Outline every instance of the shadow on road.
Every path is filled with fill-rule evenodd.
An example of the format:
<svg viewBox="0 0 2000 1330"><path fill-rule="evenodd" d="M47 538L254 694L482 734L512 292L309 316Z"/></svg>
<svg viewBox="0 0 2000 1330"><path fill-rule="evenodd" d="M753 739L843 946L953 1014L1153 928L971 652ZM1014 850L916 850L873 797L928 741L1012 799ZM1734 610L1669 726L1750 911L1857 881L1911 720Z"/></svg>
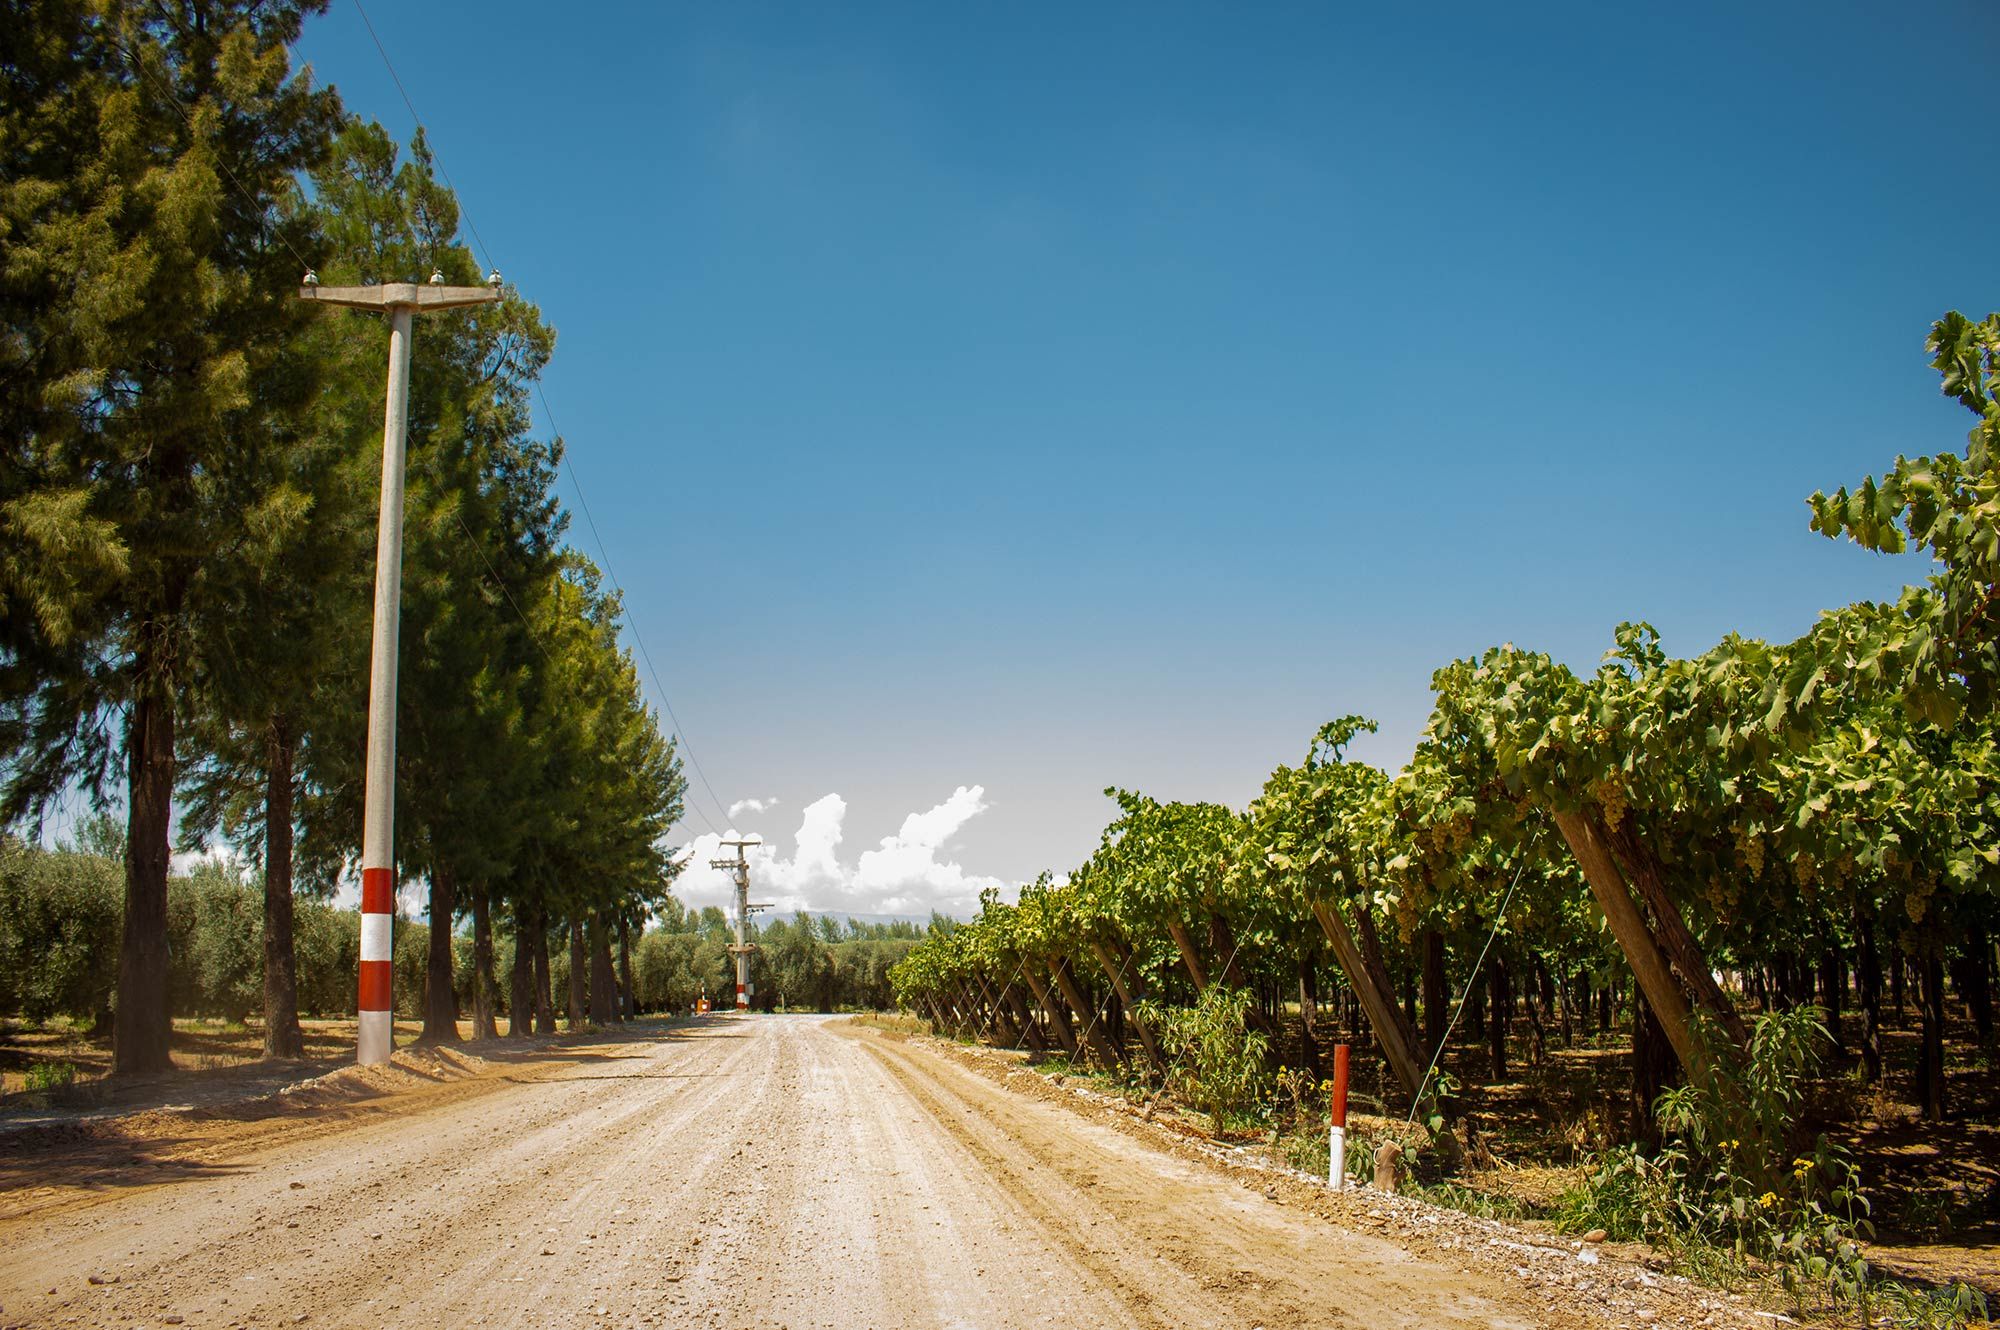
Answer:
<svg viewBox="0 0 2000 1330"><path fill-rule="evenodd" d="M654 1073L614 1071L620 1064L650 1059L629 1044L677 1042L694 1037L738 1039L746 1036L683 1018L641 1019L624 1025L555 1035L399 1048L390 1065L366 1068L342 1061L260 1063L254 1069L192 1070L120 1081L83 1104L58 1103L0 1113L0 1216L35 1209L61 1192L156 1186L225 1175L248 1166L228 1161L291 1124L297 1132L313 1133L366 1117L395 1111L389 1102L403 1095L433 1095L461 1083L531 1084L566 1079L639 1079Z"/></svg>

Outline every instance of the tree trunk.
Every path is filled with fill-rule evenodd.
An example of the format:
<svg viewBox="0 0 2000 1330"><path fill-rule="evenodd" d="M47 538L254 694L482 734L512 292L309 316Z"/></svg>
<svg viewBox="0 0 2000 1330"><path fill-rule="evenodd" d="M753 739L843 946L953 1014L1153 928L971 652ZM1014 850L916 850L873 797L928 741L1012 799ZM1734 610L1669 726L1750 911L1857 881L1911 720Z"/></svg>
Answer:
<svg viewBox="0 0 2000 1330"><path fill-rule="evenodd" d="M1524 1004L1529 1023L1531 1066L1540 1069L1546 1062L1547 1027L1552 1001L1552 983L1538 954L1534 959L1535 985L1527 992Z"/></svg>
<svg viewBox="0 0 2000 1330"><path fill-rule="evenodd" d="M293 771L294 743L287 723L281 718L273 720L267 739L263 916L263 957L264 1057L279 1059L301 1059L304 1055L303 1035L298 1016L294 919L293 863Z"/></svg>
<svg viewBox="0 0 2000 1330"><path fill-rule="evenodd" d="M1311 957L1301 957L1297 967L1298 994L1300 1009L1300 1043L1302 1059L1307 1070L1315 1080L1321 1079L1322 1061L1317 1034L1317 984Z"/></svg>
<svg viewBox="0 0 2000 1330"><path fill-rule="evenodd" d="M483 882L472 889L473 939L473 998L472 1039L489 1040L498 1038L496 1003L498 989L495 971L495 954L490 915L490 898L487 886Z"/></svg>
<svg viewBox="0 0 2000 1330"><path fill-rule="evenodd" d="M1390 1012L1397 1021L1406 1046L1414 1050L1416 1043L1413 1024L1403 1021L1394 1004L1395 989L1386 966L1377 930L1371 913L1365 903L1355 911L1356 933L1367 972L1378 990L1390 999Z"/></svg>
<svg viewBox="0 0 2000 1330"><path fill-rule="evenodd" d="M1208 988L1208 976L1194 947L1186 926L1177 920L1168 924L1168 930L1181 954L1185 966L1198 996Z"/></svg>
<svg viewBox="0 0 2000 1330"><path fill-rule="evenodd" d="M533 1033L535 955L529 929L525 922L528 912L525 907L517 904L514 910L514 951L510 974L509 1004L510 1036L518 1038Z"/></svg>
<svg viewBox="0 0 2000 1330"><path fill-rule="evenodd" d="M429 930L423 1024L419 1042L430 1044L458 1042L456 998L453 985L453 922L455 911L455 878L448 868L439 865L431 871L428 910Z"/></svg>
<svg viewBox="0 0 2000 1330"><path fill-rule="evenodd" d="M1838 946L1828 946L1821 954L1818 979L1826 1027L1835 1047L1844 1050L1845 1044L1842 1027L1842 1012L1845 983L1845 965Z"/></svg>
<svg viewBox="0 0 2000 1330"><path fill-rule="evenodd" d="M1869 1084L1880 1084L1882 1077L1881 1007L1881 965L1872 922L1857 910L1856 931L1858 940L1857 971L1858 997L1863 1016L1862 1051L1865 1078Z"/></svg>
<svg viewBox="0 0 2000 1330"><path fill-rule="evenodd" d="M1425 1069L1414 1059L1409 1032L1403 1026L1385 976L1378 978L1379 966L1371 970L1338 908L1324 900L1314 900L1312 908L1341 965L1395 1077L1414 1106L1425 1092ZM1446 1157L1447 1167L1456 1168L1463 1159L1463 1148L1454 1125L1449 1124L1433 1138Z"/></svg>
<svg viewBox="0 0 2000 1330"><path fill-rule="evenodd" d="M1441 933L1434 929L1426 929L1423 934L1423 977L1424 1039L1427 1062L1438 1058L1446 1036L1449 1000L1446 975L1445 942Z"/></svg>
<svg viewBox="0 0 2000 1330"><path fill-rule="evenodd" d="M1634 995L1632 1103L1632 1133L1634 1140L1655 1146L1661 1138L1654 1106L1660 1095L1675 1079L1676 1055L1650 1005Z"/></svg>
<svg viewBox="0 0 2000 1330"><path fill-rule="evenodd" d="M1943 1040L1945 1013L1943 964L1937 953L1932 951L1920 960L1920 1011L1921 1019L1920 1084L1921 1106L1924 1119L1942 1122L1946 1113L1946 1082Z"/></svg>
<svg viewBox="0 0 2000 1330"><path fill-rule="evenodd" d="M589 965L582 920L572 911L568 920L569 966L567 1024L572 1032L582 1029L587 1021L587 986Z"/></svg>
<svg viewBox="0 0 2000 1330"><path fill-rule="evenodd" d="M1014 1014L1020 1033L1020 1044L1033 1051L1040 1051L1047 1045L1031 1010L1017 988L1010 982L1002 993L1002 1000L1008 1003Z"/></svg>
<svg viewBox="0 0 2000 1330"><path fill-rule="evenodd" d="M1740 1014L1718 984L1705 952L1693 935L1666 886L1658 858L1640 836L1632 819L1627 816L1615 830L1608 829L1594 808L1587 814L1605 843L1611 846L1627 879L1652 914L1656 927L1652 934L1663 954L1670 960L1697 1005L1717 1021L1738 1050L1748 1046L1748 1033Z"/></svg>
<svg viewBox="0 0 2000 1330"><path fill-rule="evenodd" d="M590 1018L594 1024L608 1025L619 1022L617 989L609 945L609 930L601 915L593 911L590 919L589 934L590 956Z"/></svg>
<svg viewBox="0 0 2000 1330"><path fill-rule="evenodd" d="M1377 984L1336 905L1316 900L1312 906L1371 1028L1405 1094L1414 1101L1421 1092L1423 1069L1416 1062L1400 1024L1393 994Z"/></svg>
<svg viewBox="0 0 2000 1330"><path fill-rule="evenodd" d="M121 1075L170 1070L169 954L167 897L170 862L171 800L176 773L174 704L158 674L165 666L152 642L165 632L150 622L142 628L142 646L134 668L140 688L131 705L126 737L128 761L128 814L124 907L114 1027L114 1071Z"/></svg>
<svg viewBox="0 0 2000 1330"><path fill-rule="evenodd" d="M1597 828L1598 819L1580 812L1551 809L1552 816L1586 880L1636 978L1647 1006L1651 1008L1678 1060L1692 1071L1705 1061L1693 1035L1688 1002L1669 968L1667 957L1644 922L1610 848Z"/></svg>
<svg viewBox="0 0 2000 1330"><path fill-rule="evenodd" d="M1991 1039L1994 1031L1994 1017L1990 978L1992 958L1987 929L1983 923L1976 923L1967 930L1966 951L1959 968L1959 985L1978 1037L1983 1042Z"/></svg>
<svg viewBox="0 0 2000 1330"><path fill-rule="evenodd" d="M636 999L632 973L631 942L631 929L629 920L621 919L618 927L619 957L620 1020L628 1020L636 1016Z"/></svg>
<svg viewBox="0 0 2000 1330"><path fill-rule="evenodd" d="M1116 966L1108 949L1103 943L1092 941L1092 951L1117 995L1146 1055L1155 1067L1164 1070L1165 1061L1145 1020L1138 1013L1136 1004L1144 998L1143 975L1129 972L1131 955L1128 949L1123 960Z"/></svg>
<svg viewBox="0 0 2000 1330"><path fill-rule="evenodd" d="M1087 1000L1065 960L1060 958L1051 965L1051 974L1063 998L1082 1020L1088 1013L1082 1037L1102 1067L1109 1068L1119 1065L1123 1060L1122 1054L1112 1044L1097 1015L1094 1004Z"/></svg>
<svg viewBox="0 0 2000 1330"><path fill-rule="evenodd" d="M1899 947L1890 951L1890 970L1891 1004L1895 1019L1895 1023L1899 1028L1905 1021L1905 959Z"/></svg>
<svg viewBox="0 0 2000 1330"><path fill-rule="evenodd" d="M1211 915L1208 924L1211 944L1217 956L1222 958L1222 981L1230 988L1241 990L1253 987L1242 972L1239 956L1240 947L1229 924L1219 915ZM1270 1035L1276 1035L1276 1026L1268 1017L1260 1004L1253 1002L1247 1010L1246 1019L1251 1027Z"/></svg>
<svg viewBox="0 0 2000 1330"><path fill-rule="evenodd" d="M552 966L548 948L549 921L545 907L536 907L531 930L534 962L534 1033L546 1036L556 1033L556 1021L552 983Z"/></svg>
<svg viewBox="0 0 2000 1330"><path fill-rule="evenodd" d="M1487 985L1492 1009L1489 1030L1491 1080L1497 1084L1508 1080L1507 1048L1508 1022L1507 1018L1509 973L1504 961L1496 952L1490 959L1487 977Z"/></svg>
<svg viewBox="0 0 2000 1330"><path fill-rule="evenodd" d="M1219 915L1210 915L1208 923L1211 944L1217 955L1223 958L1223 982L1229 987L1241 990L1250 986L1243 974L1238 959L1240 949L1230 925Z"/></svg>
<svg viewBox="0 0 2000 1330"><path fill-rule="evenodd" d="M1074 1060L1078 1050L1076 1035L1067 1013L1036 974L1034 965L1022 966L1022 975L1044 1011L1049 1015L1051 1025L1065 1052Z"/></svg>
<svg viewBox="0 0 2000 1330"><path fill-rule="evenodd" d="M1019 1042L1012 1028L1011 1013L1004 1005L1000 995L996 994L983 973L976 973L976 978L985 1007L986 1014L982 1037L997 1045L1011 1045Z"/></svg>

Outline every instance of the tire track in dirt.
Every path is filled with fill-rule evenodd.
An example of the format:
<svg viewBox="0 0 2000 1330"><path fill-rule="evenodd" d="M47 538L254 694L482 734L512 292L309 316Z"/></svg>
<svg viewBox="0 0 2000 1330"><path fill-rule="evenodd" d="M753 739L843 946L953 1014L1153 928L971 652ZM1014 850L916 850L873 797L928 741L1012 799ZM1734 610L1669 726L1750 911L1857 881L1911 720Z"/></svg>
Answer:
<svg viewBox="0 0 2000 1330"><path fill-rule="evenodd" d="M1066 1240L1088 1265L1138 1303L1150 1325L1262 1325L1275 1328L1330 1325L1530 1327L1552 1324L1549 1313L1503 1280L1425 1260L1380 1239L1308 1221L1195 1164L1174 1158L1059 1106L1014 1093L943 1057L900 1041L862 1034L856 1038L987 1169L997 1186Z"/></svg>
<svg viewBox="0 0 2000 1330"><path fill-rule="evenodd" d="M63 1214L38 1216L31 1232L0 1226L0 1239L27 1270L58 1266L53 1319L79 1315L87 1325L167 1313L224 1324L307 1316L408 1314L417 1304L464 1291L465 1271L539 1256L545 1210L563 1182L578 1193L576 1174L610 1138L640 1130L656 1095L634 1094L635 1085L678 1085L674 1069L715 1050L677 1040L641 1046L643 1051L601 1050L582 1066L555 1066L491 1086L480 1097L444 1093L436 1104L416 1103L401 1118L377 1118L344 1137L313 1132L230 1163L228 1173L113 1194ZM715 1076L698 1082L676 1116L691 1117L727 1093L728 1061ZM21 1291L0 1273L0 1306L19 1308ZM650 1071L605 1075L595 1068L642 1061ZM548 1280L516 1305L550 1304ZM118 1281L79 1289L85 1273ZM466 1306L470 1298L452 1297L441 1305Z"/></svg>
<svg viewBox="0 0 2000 1330"><path fill-rule="evenodd" d="M74 1190L0 1225L0 1325L144 1326L177 1316L185 1326L561 1326L821 1330L837 1327L1261 1326L1574 1325L1475 1260L1434 1259L1272 1203L1210 1168L980 1074L947 1051L802 1017L729 1017L681 1030L635 1030L627 1040L536 1053L500 1074L411 1094L331 1128L303 1107L296 1124L189 1121L174 1143L194 1171L167 1181L85 1195Z"/></svg>

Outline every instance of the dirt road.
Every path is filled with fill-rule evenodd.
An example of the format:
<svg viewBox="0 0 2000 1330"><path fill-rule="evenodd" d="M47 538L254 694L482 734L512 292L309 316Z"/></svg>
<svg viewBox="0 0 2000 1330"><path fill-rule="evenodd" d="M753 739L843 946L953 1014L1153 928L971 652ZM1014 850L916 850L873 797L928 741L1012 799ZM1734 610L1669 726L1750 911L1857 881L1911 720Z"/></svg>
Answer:
<svg viewBox="0 0 2000 1330"><path fill-rule="evenodd" d="M818 1017L749 1017L532 1056L361 1110L200 1124L138 1140L98 1136L0 1171L0 1325L941 1327L1058 1326L1514 1326L1579 1324L1581 1318L1510 1273L1511 1257L1408 1247L1344 1227L1041 1095L1018 1093L948 1053Z"/></svg>

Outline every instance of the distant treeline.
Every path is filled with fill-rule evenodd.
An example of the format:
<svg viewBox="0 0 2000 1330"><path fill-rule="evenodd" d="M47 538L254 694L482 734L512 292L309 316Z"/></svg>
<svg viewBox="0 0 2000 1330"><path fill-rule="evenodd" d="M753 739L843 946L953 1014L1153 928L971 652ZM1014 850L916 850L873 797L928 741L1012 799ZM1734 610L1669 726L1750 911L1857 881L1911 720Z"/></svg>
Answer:
<svg viewBox="0 0 2000 1330"><path fill-rule="evenodd" d="M13 838L0 838L0 1014L37 1022L60 1016L107 1028L113 1011L125 872L116 827L100 822L83 828L79 843L48 851ZM170 998L174 1015L249 1020L261 1015L263 996L262 881L232 864L209 861L176 878L169 896ZM871 923L802 914L761 924L751 968L759 1007L830 1010L892 1007L888 973L929 931L915 922ZM643 934L636 934L617 965L617 984L630 1012L684 1011L705 994L720 1008L733 1002L732 927L720 908L693 910L669 896ZM301 900L295 922L299 1011L306 1016L335 1017L355 1012L360 916L323 902ZM398 921L394 948L399 1014L420 1016L430 932L424 923ZM453 937L461 1012L473 1005L472 937ZM570 953L558 937L548 951L553 991L568 991ZM498 939L497 969L512 971L514 946L512 935Z"/></svg>

